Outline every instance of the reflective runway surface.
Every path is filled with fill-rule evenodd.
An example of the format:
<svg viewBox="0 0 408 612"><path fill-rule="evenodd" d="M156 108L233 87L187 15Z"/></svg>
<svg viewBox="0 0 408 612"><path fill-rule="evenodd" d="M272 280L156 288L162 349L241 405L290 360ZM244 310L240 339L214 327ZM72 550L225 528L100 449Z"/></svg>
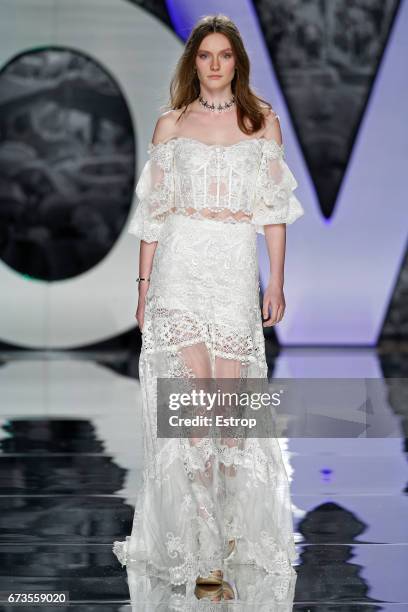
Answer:
<svg viewBox="0 0 408 612"><path fill-rule="evenodd" d="M230 585L199 600L193 590L175 587L142 577L130 566L122 568L111 551L112 542L130 534L135 502L142 478L141 400L138 380L115 361L91 360L72 354L2 356L0 373L1 407L0 453L1 555L0 592L67 592L70 604L41 606L47 610L115 611L230 610L360 612L408 610L408 572L407 427L408 397L388 399L389 420L398 422L401 435L385 438L281 438L280 442L291 486L294 522L299 559L294 580L284 583L253 568L232 568L223 578ZM389 357L386 366L375 351L341 349L283 349L270 366L272 377L382 377L385 369L388 377L404 377L404 360L400 355ZM16 609L8 603L1 603L0 611ZM136 371L137 354L129 370ZM26 604L24 610L40 609Z"/></svg>

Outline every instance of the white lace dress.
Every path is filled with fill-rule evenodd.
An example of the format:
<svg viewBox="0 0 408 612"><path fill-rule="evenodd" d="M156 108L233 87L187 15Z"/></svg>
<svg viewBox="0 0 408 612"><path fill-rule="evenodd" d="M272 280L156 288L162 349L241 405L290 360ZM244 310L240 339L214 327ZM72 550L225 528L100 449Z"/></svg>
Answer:
<svg viewBox="0 0 408 612"><path fill-rule="evenodd" d="M232 446L223 444L220 439L207 437L194 442L187 438L158 438L156 434L156 377L194 377L267 378L267 369L260 304L256 233L264 233L264 224L291 223L305 213L293 191L298 185L284 158L284 145L264 138L248 138L228 146L210 145L192 138L176 137L162 143L149 145L149 156L136 186L137 206L129 227L129 232L149 242L158 240L146 300L139 370L142 395L144 454L143 488L138 496L131 535L113 544L113 551L123 566L130 561L141 564L143 570L176 584L183 584L227 563L256 565L271 573L287 576L294 572L292 564L296 557L293 532L289 485L277 438L247 438ZM235 538L235 550L228 558L228 542Z"/></svg>

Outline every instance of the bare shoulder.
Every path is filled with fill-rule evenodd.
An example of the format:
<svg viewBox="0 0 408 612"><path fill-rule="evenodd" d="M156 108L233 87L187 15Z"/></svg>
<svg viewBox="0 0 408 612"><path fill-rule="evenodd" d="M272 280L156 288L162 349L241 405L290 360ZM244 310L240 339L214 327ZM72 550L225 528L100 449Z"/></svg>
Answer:
<svg viewBox="0 0 408 612"><path fill-rule="evenodd" d="M273 109L265 106L263 111L265 116L265 126L264 137L268 140L275 140L278 144L282 144L282 134L280 126L279 116L277 114Z"/></svg>
<svg viewBox="0 0 408 612"><path fill-rule="evenodd" d="M182 110L177 109L175 110L171 110L164 113L158 118L153 134L152 141L154 145L160 142L164 142L176 136L177 134L177 120Z"/></svg>
<svg viewBox="0 0 408 612"><path fill-rule="evenodd" d="M171 110L166 112L159 116L156 123L153 134L152 140L153 144L157 144L168 140L174 136L176 118L175 114L177 111Z"/></svg>

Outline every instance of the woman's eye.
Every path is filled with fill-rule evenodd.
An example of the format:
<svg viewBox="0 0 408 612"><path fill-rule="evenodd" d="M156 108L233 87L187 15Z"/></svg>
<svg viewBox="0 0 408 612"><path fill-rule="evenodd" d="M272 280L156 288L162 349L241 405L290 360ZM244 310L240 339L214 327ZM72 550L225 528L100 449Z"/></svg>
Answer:
<svg viewBox="0 0 408 612"><path fill-rule="evenodd" d="M205 59L207 56L207 54L206 54L202 53L204 54L199 54L199 58L201 59ZM224 57L227 58L231 58L232 56L232 54L231 53L228 53L224 54Z"/></svg>

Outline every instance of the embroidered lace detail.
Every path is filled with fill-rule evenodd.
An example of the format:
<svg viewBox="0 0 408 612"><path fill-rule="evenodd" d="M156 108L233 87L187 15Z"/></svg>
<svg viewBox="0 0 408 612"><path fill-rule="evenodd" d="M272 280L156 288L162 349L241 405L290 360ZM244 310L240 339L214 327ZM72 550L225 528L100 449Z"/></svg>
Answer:
<svg viewBox="0 0 408 612"><path fill-rule="evenodd" d="M168 351L174 353L185 347L203 342L214 354L227 359L236 359L244 364L258 359L260 365L264 356L264 351L256 351L259 337L249 328L247 332L238 330L232 326L220 323L214 323L210 325L197 314L187 310L170 309L156 304L159 300L155 298L150 298L148 304L150 317L144 322L143 334L146 353L155 353L159 351ZM259 323L259 307L251 315L251 319Z"/></svg>
<svg viewBox="0 0 408 612"><path fill-rule="evenodd" d="M304 211L299 201L293 193L298 184L292 172L284 160L283 154L278 150L272 141L266 141L263 150L255 193L255 205L252 221L256 225L258 233L264 233L263 226L268 224L283 223L290 224L303 215Z"/></svg>
<svg viewBox="0 0 408 612"><path fill-rule="evenodd" d="M149 242L159 240L161 229L166 219L173 214L180 214L197 219L210 219L225 223L252 223L258 233L264 233L263 225L274 223L292 223L305 213L293 191L297 186L296 179L284 160L284 145L264 138L249 138L228 146L206 144L192 138L178 137L156 145L150 143L148 149L149 158L144 166L136 187L136 209L131 219L128 231Z"/></svg>
<svg viewBox="0 0 408 612"><path fill-rule="evenodd" d="M154 448L144 449L147 460L143 475L143 489L138 499L131 536L122 541L114 541L113 551L123 566L132 560L143 564L143 570L163 578L174 584L183 584L193 581L199 575L207 575L215 568L221 569L230 563L255 565L274 575L288 576L293 572L292 563L296 558L291 521L291 511L286 473L282 461L278 442L274 439L223 439L203 438L196 440L181 438L164 440L159 447L155 434L156 423L151 423L150 438L144 438ZM146 553L146 538L154 535L155 548ZM232 539L237 540L233 555L228 555L228 542ZM145 379L149 361L142 361L141 378ZM156 382L151 379L146 393L152 393ZM163 539L161 549L159 533Z"/></svg>
<svg viewBox="0 0 408 612"><path fill-rule="evenodd" d="M272 436L259 439L238 437L228 431L223 438L158 438L157 424L158 400L158 377L178 378L178 391L188 390L194 379L210 377L267 379L267 367L259 295L260 290L255 220L284 218L293 218L294 199L290 195L291 182L283 160L283 148L271 141L250 140L227 147L205 145L184 137L153 146L136 190L139 203L131 223L132 231L145 239L158 239L146 297L139 369L144 450L143 485L137 500L131 535L113 544L113 551L123 565L133 561L152 573L174 584L189 582L229 563L257 565L269 573L286 576L292 573L295 554L288 480L277 440ZM228 541L235 538L236 545L233 555L228 556ZM206 211L214 211L219 217L205 218ZM274 176L273 187L263 175Z"/></svg>
<svg viewBox="0 0 408 612"><path fill-rule="evenodd" d="M146 558L140 557L141 545L132 552L129 537L124 541L114 541L113 551L123 566L130 561L143 561L147 570L175 584L183 584L193 580L199 575L206 576L214 568L222 569L225 564L233 563L255 565L274 575L289 576L294 572L292 563L297 557L290 524L290 507L286 506L287 486L278 449L272 461L261 447L259 440L251 439L245 448L231 447L209 438L199 440L195 445L190 439L171 440L156 459L161 465L155 472L163 474L156 485L150 484L150 475L145 470L143 498L152 486L159 494L156 503L177 491L174 466L182 462L192 484L189 491L180 497L177 535L173 530L163 531L163 549L168 559L166 563L150 558L146 566ZM140 502L135 514L132 534L148 533L149 513L146 508L143 515ZM263 526L257 539L250 536L261 517ZM233 554L228 555L228 543L233 538L236 542ZM247 482L247 486L242 488L242 479ZM171 479L162 476L173 474ZM166 524L164 514L161 520ZM267 450L268 442L263 441Z"/></svg>
<svg viewBox="0 0 408 612"><path fill-rule="evenodd" d="M149 242L158 241L163 222L163 213L167 212L174 204L174 187L173 156L170 147L156 147L149 152L149 158L143 168L135 190L137 203L135 212L130 221L128 231Z"/></svg>

